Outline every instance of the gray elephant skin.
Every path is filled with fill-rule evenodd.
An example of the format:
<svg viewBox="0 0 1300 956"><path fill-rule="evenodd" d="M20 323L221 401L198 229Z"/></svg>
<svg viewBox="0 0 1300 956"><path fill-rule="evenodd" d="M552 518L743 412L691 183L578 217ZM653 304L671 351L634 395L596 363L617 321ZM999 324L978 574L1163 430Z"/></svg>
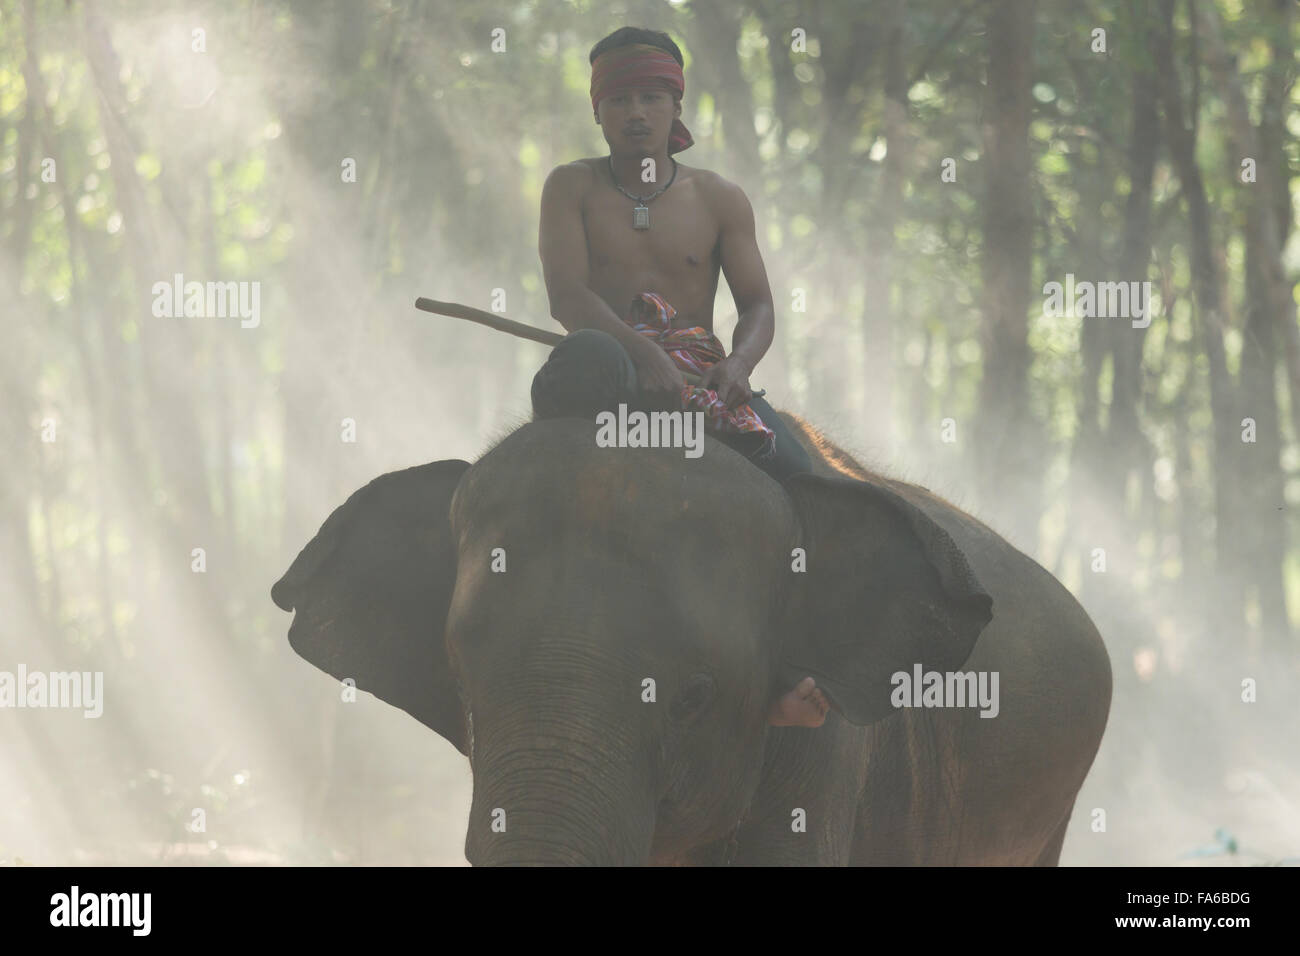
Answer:
<svg viewBox="0 0 1300 956"><path fill-rule="evenodd" d="M331 514L271 592L277 606L294 612L290 646L313 665L410 713L470 758L474 784L464 852L470 863L556 865L1056 865L1076 797L1101 742L1112 694L1110 663L1096 628L1065 586L979 521L923 488L870 473L798 418L782 414L814 459L815 472L779 484L711 437L697 460L671 448L597 448L592 421L555 419L523 424L473 464L448 459L383 475L359 490ZM898 706L899 674L911 674L932 672L998 675L996 717L972 706ZM813 675L833 706L820 728L768 726L769 703L805 675Z"/></svg>

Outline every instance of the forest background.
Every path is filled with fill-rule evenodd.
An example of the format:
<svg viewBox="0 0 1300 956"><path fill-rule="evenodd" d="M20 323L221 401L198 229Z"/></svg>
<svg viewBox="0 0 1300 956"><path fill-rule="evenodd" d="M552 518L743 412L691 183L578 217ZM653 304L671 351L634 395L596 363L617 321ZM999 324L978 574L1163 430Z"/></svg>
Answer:
<svg viewBox="0 0 1300 956"><path fill-rule="evenodd" d="M0 432L11 463L0 476L0 669L103 671L105 713L0 710L0 862L461 863L470 771L451 746L368 694L346 705L335 683L293 655L268 590L333 507L377 474L440 458L473 458L529 413L528 386L544 348L412 309L416 295L467 303L553 330L535 246L540 186L554 165L607 152L587 100L589 47L623 24L669 30L686 52L684 119L697 141L682 161L721 172L751 197L777 308L777 339L752 380L876 467L931 487L984 519L1071 587L1105 636L1116 675L1110 728L1071 822L1063 863L1262 863L1299 857L1300 526L1289 507L1300 502L1300 240L1295 239L1300 109L1295 83L1300 11L1292 0L860 0L504 2L0 0L0 308L13 336L0 352ZM157 315L155 285L184 280L258 283L259 321ZM1150 322L1054 312L1048 283L1150 282ZM728 343L736 309L721 283L716 325Z"/></svg>

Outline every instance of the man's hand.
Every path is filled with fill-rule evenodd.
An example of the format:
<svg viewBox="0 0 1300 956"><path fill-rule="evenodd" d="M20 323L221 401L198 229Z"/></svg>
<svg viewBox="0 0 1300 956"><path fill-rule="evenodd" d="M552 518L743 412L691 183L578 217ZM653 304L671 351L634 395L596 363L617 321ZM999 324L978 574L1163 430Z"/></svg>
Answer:
<svg viewBox="0 0 1300 956"><path fill-rule="evenodd" d="M681 372L666 352L655 343L643 337L644 346L629 352L633 362L636 367L639 387L653 403L665 410L680 410L681 394L686 382Z"/></svg>
<svg viewBox="0 0 1300 956"><path fill-rule="evenodd" d="M749 376L752 370L743 358L734 354L721 360L708 370L702 382L703 386L714 390L727 407L733 409L750 401L752 393L749 383Z"/></svg>

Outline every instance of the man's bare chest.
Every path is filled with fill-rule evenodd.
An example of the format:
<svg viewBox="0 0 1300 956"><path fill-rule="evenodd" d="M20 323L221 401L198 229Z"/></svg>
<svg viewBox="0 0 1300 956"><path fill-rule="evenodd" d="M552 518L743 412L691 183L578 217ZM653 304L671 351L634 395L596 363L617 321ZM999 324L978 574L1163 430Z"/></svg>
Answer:
<svg viewBox="0 0 1300 956"><path fill-rule="evenodd" d="M584 207L584 224L588 241L589 265L592 273L635 274L649 269L668 278L711 282L717 278L719 225L711 210L692 195L693 190L683 190L674 196L672 189L648 203L639 215L648 218L648 228L636 228L634 217L639 204L608 187L597 188L589 195Z"/></svg>

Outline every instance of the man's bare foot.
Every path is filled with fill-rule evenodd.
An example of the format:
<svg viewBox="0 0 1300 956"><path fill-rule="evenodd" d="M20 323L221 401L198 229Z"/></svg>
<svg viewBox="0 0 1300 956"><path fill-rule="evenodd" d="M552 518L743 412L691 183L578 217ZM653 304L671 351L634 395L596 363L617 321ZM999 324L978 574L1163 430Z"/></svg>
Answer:
<svg viewBox="0 0 1300 956"><path fill-rule="evenodd" d="M769 713L769 724L775 726L789 726L820 727L824 722L830 705L822 693L816 686L813 678L809 676L800 681L794 688L783 695L773 703Z"/></svg>

